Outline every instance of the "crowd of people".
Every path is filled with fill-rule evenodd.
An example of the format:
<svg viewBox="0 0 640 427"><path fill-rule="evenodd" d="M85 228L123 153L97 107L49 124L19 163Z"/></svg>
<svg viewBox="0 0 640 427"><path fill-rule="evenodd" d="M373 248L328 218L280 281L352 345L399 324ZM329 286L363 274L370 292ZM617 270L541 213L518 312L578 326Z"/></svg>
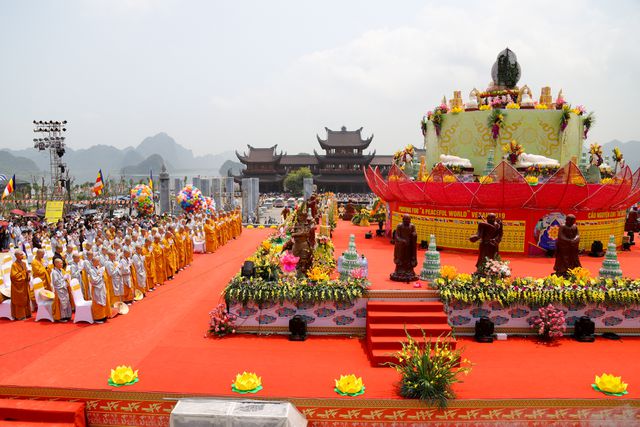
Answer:
<svg viewBox="0 0 640 427"><path fill-rule="evenodd" d="M54 226L42 225L28 221L13 221L7 228L12 231L10 244L13 261L10 272L10 291L0 292L0 302L6 298L11 298L11 311L13 319L22 320L31 317L32 311L38 309L36 294L52 300L52 317L54 321L65 322L71 320L75 306L72 286L79 286L84 300L91 301L92 321L99 323L127 310L129 305L144 298L147 293L171 280L193 261L194 244L207 241L207 251L211 252L242 233L241 213L237 211L208 215L203 213L185 214L178 217L156 216L145 218L133 218L129 217L94 220L75 218L61 220Z"/></svg>

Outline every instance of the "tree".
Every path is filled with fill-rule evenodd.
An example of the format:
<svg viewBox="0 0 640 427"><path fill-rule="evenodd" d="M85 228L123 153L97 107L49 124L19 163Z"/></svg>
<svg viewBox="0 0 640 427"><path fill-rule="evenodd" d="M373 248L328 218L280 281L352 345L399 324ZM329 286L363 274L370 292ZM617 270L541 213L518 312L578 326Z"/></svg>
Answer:
<svg viewBox="0 0 640 427"><path fill-rule="evenodd" d="M285 178L284 181L284 186L285 190L290 192L294 195L301 196L303 192L303 182L304 178L311 178L313 175L308 167L303 167L290 172Z"/></svg>

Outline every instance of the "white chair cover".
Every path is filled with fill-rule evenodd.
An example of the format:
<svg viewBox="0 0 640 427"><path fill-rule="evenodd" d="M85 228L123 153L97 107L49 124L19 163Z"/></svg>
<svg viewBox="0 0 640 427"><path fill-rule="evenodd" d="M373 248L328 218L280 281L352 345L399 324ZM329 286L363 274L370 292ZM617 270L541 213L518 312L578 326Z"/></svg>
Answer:
<svg viewBox="0 0 640 427"><path fill-rule="evenodd" d="M32 285L36 300L38 308L36 317L36 321L45 320L54 321L52 311L52 307L54 300L50 299L42 298L40 294L40 290L45 288L40 278L35 278Z"/></svg>
<svg viewBox="0 0 640 427"><path fill-rule="evenodd" d="M10 320L14 320L11 313L11 299L7 299L1 302L0 305L0 318L6 318ZM10 289L10 282L4 282L0 277L0 287Z"/></svg>
<svg viewBox="0 0 640 427"><path fill-rule="evenodd" d="M90 323L94 322L91 308L93 303L90 301L86 301L83 296L81 286L78 280L74 278L70 283L72 295L74 301L75 307L74 323L82 322L82 321Z"/></svg>
<svg viewBox="0 0 640 427"><path fill-rule="evenodd" d="M194 251L194 253L205 253L205 241L202 241L196 240L195 236L193 239Z"/></svg>

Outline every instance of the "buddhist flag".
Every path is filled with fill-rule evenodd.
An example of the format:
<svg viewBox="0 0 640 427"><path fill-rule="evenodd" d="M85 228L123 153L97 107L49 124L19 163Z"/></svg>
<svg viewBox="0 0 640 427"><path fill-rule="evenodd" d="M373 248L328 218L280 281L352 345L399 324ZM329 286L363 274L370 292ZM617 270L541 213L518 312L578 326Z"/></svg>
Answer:
<svg viewBox="0 0 640 427"><path fill-rule="evenodd" d="M15 174L14 174L7 184L2 195L2 200L3 200L8 196L14 192L15 182Z"/></svg>
<svg viewBox="0 0 640 427"><path fill-rule="evenodd" d="M95 183L93 187L93 191L95 196L99 196L101 194L104 187L104 182L102 173L100 168L98 172Z"/></svg>
<svg viewBox="0 0 640 427"><path fill-rule="evenodd" d="M150 170L150 174L149 181L148 185L153 192L153 175L152 170Z"/></svg>

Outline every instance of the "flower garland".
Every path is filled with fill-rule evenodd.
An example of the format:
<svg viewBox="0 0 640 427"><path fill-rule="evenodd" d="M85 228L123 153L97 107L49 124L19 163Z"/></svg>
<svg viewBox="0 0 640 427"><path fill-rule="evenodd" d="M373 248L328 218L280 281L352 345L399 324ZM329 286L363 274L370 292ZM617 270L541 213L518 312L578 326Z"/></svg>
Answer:
<svg viewBox="0 0 640 427"><path fill-rule="evenodd" d="M275 281L267 281L260 277L246 278L238 274L232 279L223 292L224 297L228 303L239 303L244 304L251 302L258 304L270 301L282 301L317 302L332 301L342 302L364 297L367 291L368 281L364 279L349 278L345 280L330 280L315 282L307 278L283 277Z"/></svg>
<svg viewBox="0 0 640 427"><path fill-rule="evenodd" d="M459 273L454 279L440 277L434 282L440 293L440 297L443 302L459 301L470 304L479 304L490 301L498 301L503 307L515 304L534 304L540 306L556 303L564 304L579 303L590 303L619 304L627 306L640 304L640 280L627 278L595 278L583 279L558 277L554 275L543 278L536 279L528 277L511 279L510 278L494 280Z"/></svg>
<svg viewBox="0 0 640 427"><path fill-rule="evenodd" d="M499 109L494 109L490 115L489 115L487 123L489 128L491 129L492 137L495 142L499 137L500 131L504 126L504 119L507 115Z"/></svg>
<svg viewBox="0 0 640 427"><path fill-rule="evenodd" d="M563 104L562 109L562 113L560 123L560 133L564 132L567 126L570 119L571 107L569 104Z"/></svg>
<svg viewBox="0 0 640 427"><path fill-rule="evenodd" d="M588 133L590 129L595 122L595 116L593 112L590 112L583 120L583 139L587 139Z"/></svg>

